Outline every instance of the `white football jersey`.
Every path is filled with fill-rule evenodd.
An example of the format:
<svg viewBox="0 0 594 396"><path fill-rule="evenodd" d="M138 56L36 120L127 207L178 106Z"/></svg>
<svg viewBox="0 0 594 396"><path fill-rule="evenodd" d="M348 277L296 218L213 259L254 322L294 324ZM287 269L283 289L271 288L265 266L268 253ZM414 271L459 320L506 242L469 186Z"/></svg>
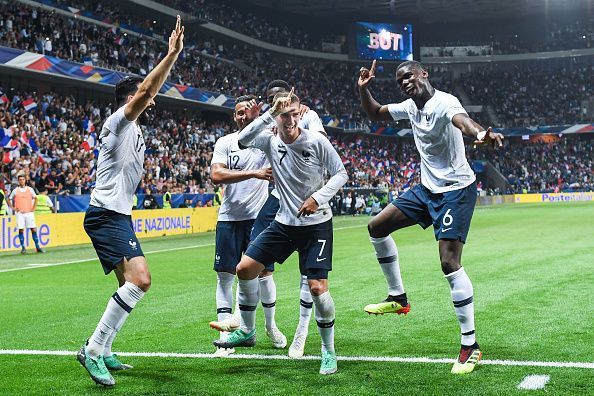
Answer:
<svg viewBox="0 0 594 396"><path fill-rule="evenodd" d="M319 116L316 111L309 109L303 116L299 121L298 125L301 129L306 130L313 132L321 132L326 134L323 124ZM275 187L270 193L277 198L279 198L278 192ZM276 125L272 124L271 128Z"/></svg>
<svg viewBox="0 0 594 396"><path fill-rule="evenodd" d="M223 200L219 209L218 216L218 221L239 221L255 219L268 197L268 182L260 179L253 178L239 182L227 184L224 189ZM269 167L266 155L260 150L254 148L240 149L238 143L238 133L236 132L219 138L215 145L211 165L217 163L224 164L229 170L254 170Z"/></svg>
<svg viewBox="0 0 594 396"><path fill-rule="evenodd" d="M96 184L91 196L90 205L103 208L127 215L131 214L134 194L143 174L143 167L145 148L144 138L140 127L136 122L127 120L124 114L125 104L106 119L98 138L99 146L99 154L97 162Z"/></svg>
<svg viewBox="0 0 594 396"><path fill-rule="evenodd" d="M267 112L241 131L240 137L245 145L257 148L265 152L272 167L275 184L279 194L280 208L275 219L280 223L293 226L304 226L317 224L327 221L332 218L332 212L328 202L347 181L348 177L340 156L326 137L318 132L302 130L300 136L291 144L284 143L270 128L274 123L274 118ZM296 217L301 206L309 197L313 197L320 206L314 214L307 216ZM326 184L324 178L324 170L328 170L331 176Z"/></svg>
<svg viewBox="0 0 594 396"><path fill-rule="evenodd" d="M461 189L473 183L476 178L466 158L462 132L452 124L452 118L457 114L468 114L455 96L435 89L434 95L427 102L422 109L418 109L412 98L398 104L388 104L388 110L394 120L409 119L411 123L416 146L420 154L421 160L421 183L433 193L441 193Z"/></svg>

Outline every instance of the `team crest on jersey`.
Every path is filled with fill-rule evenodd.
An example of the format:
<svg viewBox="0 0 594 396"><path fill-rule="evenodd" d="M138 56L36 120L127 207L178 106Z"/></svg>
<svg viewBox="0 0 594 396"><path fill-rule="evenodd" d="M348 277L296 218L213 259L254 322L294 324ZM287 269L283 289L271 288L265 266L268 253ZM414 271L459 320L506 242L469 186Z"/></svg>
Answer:
<svg viewBox="0 0 594 396"><path fill-rule="evenodd" d="M311 153L305 150L303 150L302 153L302 155L304 159L304 161L309 162L310 160Z"/></svg>
<svg viewBox="0 0 594 396"><path fill-rule="evenodd" d="M129 245L131 246L132 250L137 250L137 242L130 240L129 241Z"/></svg>

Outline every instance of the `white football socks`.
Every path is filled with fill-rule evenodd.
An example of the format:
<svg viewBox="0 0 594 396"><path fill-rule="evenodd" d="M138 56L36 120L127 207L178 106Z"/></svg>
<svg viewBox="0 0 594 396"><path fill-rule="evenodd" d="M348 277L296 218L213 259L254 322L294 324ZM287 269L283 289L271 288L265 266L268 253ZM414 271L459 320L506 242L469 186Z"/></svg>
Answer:
<svg viewBox="0 0 594 396"><path fill-rule="evenodd" d="M315 316L322 341L322 352L327 351L334 352L334 334L335 312L335 308L334 303L329 291L327 291L319 296L311 295L315 306Z"/></svg>
<svg viewBox="0 0 594 396"><path fill-rule="evenodd" d="M471 282L463 267L458 270L445 276L449 283L454 307L461 329L461 344L467 346L473 345L476 341L475 333L474 316L473 291L473 287Z"/></svg>
<svg viewBox="0 0 594 396"><path fill-rule="evenodd" d="M388 284L388 294L392 296L397 296L405 293L400 271L398 252L395 242L391 236L380 238L376 238L370 237L370 240L376 252L376 256Z"/></svg>
<svg viewBox="0 0 594 396"><path fill-rule="evenodd" d="M105 311L92 335L89 339L88 344L86 348L86 352L90 357L94 358L104 353L104 348L113 332L119 330L129 314L138 302L145 294L139 287L129 282L124 282L126 283L117 290L110 299L108 303Z"/></svg>
<svg viewBox="0 0 594 396"><path fill-rule="evenodd" d="M300 312L299 323L297 328L295 334L307 334L311 317L313 305L312 295L311 294L308 283L307 276L302 275L300 281Z"/></svg>
<svg viewBox="0 0 594 396"><path fill-rule="evenodd" d="M259 282L258 278L246 280L239 279L238 286L239 293L238 294L239 306L241 317L241 322L240 329L246 333L248 333L255 329L255 320L256 310L259 299Z"/></svg>
<svg viewBox="0 0 594 396"><path fill-rule="evenodd" d="M272 275L259 278L260 298L263 308L265 316L265 325L267 330L271 330L276 327L275 320L276 289L276 286Z"/></svg>
<svg viewBox="0 0 594 396"><path fill-rule="evenodd" d="M223 321L232 315L233 297L233 284L235 279L235 275L227 272L217 272L216 302L217 310L217 321Z"/></svg>

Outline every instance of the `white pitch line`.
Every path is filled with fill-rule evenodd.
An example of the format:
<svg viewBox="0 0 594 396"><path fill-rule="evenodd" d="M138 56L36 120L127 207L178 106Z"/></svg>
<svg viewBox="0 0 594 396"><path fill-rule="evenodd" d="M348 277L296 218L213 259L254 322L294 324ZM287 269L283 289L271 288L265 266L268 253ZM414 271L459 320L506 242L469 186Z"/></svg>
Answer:
<svg viewBox="0 0 594 396"><path fill-rule="evenodd" d="M98 260L96 256L95 258L76 260L56 263L38 264L27 264L27 267L23 267L8 269L0 270L0 273L34 269L37 268L41 268L64 265L81 263ZM213 243L209 243L207 244L195 245L175 248L163 249L153 251L143 252L146 254L150 254L159 253L182 250L213 246L216 245ZM336 231L364 227L360 225L354 225L352 226L339 227L334 229Z"/></svg>
<svg viewBox="0 0 594 396"><path fill-rule="evenodd" d="M521 390L535 390L544 389L546 384L550 381L550 376L546 375L527 375L520 384L516 387Z"/></svg>
<svg viewBox="0 0 594 396"><path fill-rule="evenodd" d="M446 358L408 357L387 357L365 356L338 356L337 359L341 361L368 362L422 363L431 364L452 364L456 359ZM513 366L538 367L569 368L594 369L594 363L590 362L555 362L533 361L501 360L481 360L479 364L484 365ZM176 353L154 352L118 352L118 356L143 357L178 358L205 359L221 359L210 353ZM41 350L22 350L0 349L0 355L38 355L61 356L74 356L77 352L60 350L55 351ZM285 355L240 354L233 354L226 357L228 359L246 359L269 360L294 360ZM309 355L295 360L319 360L320 356Z"/></svg>

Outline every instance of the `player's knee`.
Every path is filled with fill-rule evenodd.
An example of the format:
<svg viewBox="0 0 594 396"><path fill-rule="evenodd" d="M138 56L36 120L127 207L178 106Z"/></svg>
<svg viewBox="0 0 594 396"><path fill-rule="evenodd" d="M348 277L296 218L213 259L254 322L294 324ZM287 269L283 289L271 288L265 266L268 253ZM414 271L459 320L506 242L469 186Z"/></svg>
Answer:
<svg viewBox="0 0 594 396"><path fill-rule="evenodd" d="M387 236L387 234L385 235L384 236L385 232L384 227L382 227L380 223L379 225L375 218L369 222L367 227L368 229L369 236L375 238L379 238Z"/></svg>
<svg viewBox="0 0 594 396"><path fill-rule="evenodd" d="M308 281L311 294L315 296L318 296L324 293L328 290L328 287L326 283L319 280L310 280Z"/></svg>
<svg viewBox="0 0 594 396"><path fill-rule="evenodd" d="M454 260L443 259L441 262L441 267L444 274L447 275L460 269L461 267L460 263L459 263Z"/></svg>
<svg viewBox="0 0 594 396"><path fill-rule="evenodd" d="M150 289L151 285L151 276L150 272L148 270L144 271L140 271L135 274L134 279L132 283L133 283L143 291L146 292Z"/></svg>

